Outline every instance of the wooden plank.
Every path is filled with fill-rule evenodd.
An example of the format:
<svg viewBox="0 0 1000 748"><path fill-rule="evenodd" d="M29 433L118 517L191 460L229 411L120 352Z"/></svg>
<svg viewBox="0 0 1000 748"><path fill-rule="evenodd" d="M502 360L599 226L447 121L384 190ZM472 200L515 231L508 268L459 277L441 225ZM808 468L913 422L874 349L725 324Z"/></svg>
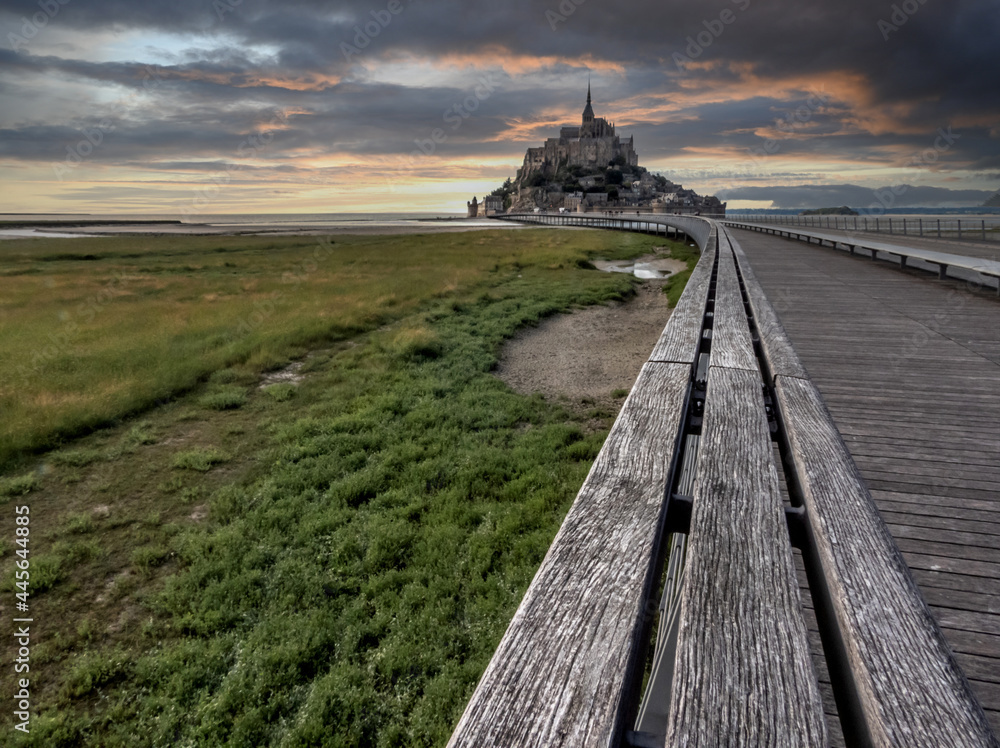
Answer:
<svg viewBox="0 0 1000 748"><path fill-rule="evenodd" d="M903 548L903 554L910 567L933 571L944 571L971 577L983 577L991 580L1000 577L1000 564L968 559L956 559L949 556L944 556L922 553L918 550L910 550ZM979 580L980 588L985 584L984 580Z"/></svg>
<svg viewBox="0 0 1000 748"><path fill-rule="evenodd" d="M670 712L667 745L704 746L823 746L827 740L823 708L801 612L801 601L785 522L758 372L712 366L709 376L705 418L697 470Z"/></svg>
<svg viewBox="0 0 1000 748"><path fill-rule="evenodd" d="M757 362L735 266L734 258L726 237L720 234L719 241L719 259L711 356L711 366L746 370L760 373Z"/></svg>
<svg viewBox="0 0 1000 748"><path fill-rule="evenodd" d="M926 602L933 608L949 608L992 615L1000 621L1000 595L976 594L948 587L944 588L930 585L922 588ZM996 654L1000 658L1000 650Z"/></svg>
<svg viewBox="0 0 1000 748"><path fill-rule="evenodd" d="M1000 524L993 522L979 523L966 520L923 515L912 511L913 505L908 506L909 511L902 513L887 510L880 502L879 507L884 520L894 536L933 540L939 532L948 533L957 533L950 542L958 542L957 537L968 536L967 541L964 537L961 542L995 549L1000 543Z"/></svg>
<svg viewBox="0 0 1000 748"><path fill-rule="evenodd" d="M911 563L911 572L917 582L928 599L934 588L938 588L948 591L960 591L974 593L985 598L979 605L987 607L990 603L989 598L994 597L997 590L996 581L991 582L983 579L982 577L969 575L960 571L956 572L938 569L931 570L914 567ZM987 594L983 594L984 587L988 590Z"/></svg>
<svg viewBox="0 0 1000 748"><path fill-rule="evenodd" d="M909 522L903 523L890 521L883 515L894 537L898 539L906 538L917 541L928 541L936 545L926 547L930 549L936 548L937 543L956 545L961 548L978 548L977 555L969 556L959 553L956 557L969 558L977 558L988 561L1000 558L1000 551L997 547L997 535L963 530L956 530L938 527L925 527Z"/></svg>
<svg viewBox="0 0 1000 748"><path fill-rule="evenodd" d="M726 229L720 228L720 234L724 233L731 246L744 279L746 289L764 354L772 378L779 375L808 378L808 374L798 355L793 348L773 306L768 300L753 272L752 267L742 248L733 236Z"/></svg>
<svg viewBox="0 0 1000 748"><path fill-rule="evenodd" d="M717 237L714 225L706 246L701 253L701 257L686 286L684 291L650 357L650 362L681 363L693 364L700 340L713 267L715 261Z"/></svg>
<svg viewBox="0 0 1000 748"><path fill-rule="evenodd" d="M1000 517L997 513L1000 508L1000 496L994 501L986 500L976 501L960 498L950 498L946 496L935 496L933 501L929 501L925 494L882 491L872 491L880 507L890 511L907 512L910 516L951 517L972 522L995 523Z"/></svg>
<svg viewBox="0 0 1000 748"><path fill-rule="evenodd" d="M980 655L962 654L958 658L971 682L972 681L990 681L995 678L997 672L1000 671L1000 659L993 657L985 657Z"/></svg>
<svg viewBox="0 0 1000 748"><path fill-rule="evenodd" d="M988 657L995 657L1000 650L1000 638L992 635L979 632L971 632L963 629L945 628L946 632L956 653Z"/></svg>
<svg viewBox="0 0 1000 748"><path fill-rule="evenodd" d="M918 735L922 744L939 746L998 745L984 714L933 617L923 601L901 555L884 524L819 395L811 383L794 377L777 377L776 393L785 419L794 467L804 494L807 522L856 687L856 696L874 745L904 745Z"/></svg>
<svg viewBox="0 0 1000 748"><path fill-rule="evenodd" d="M935 612L940 625L947 628L959 628L966 631L989 634L1000 637L1000 615L948 608L936 608Z"/></svg>
<svg viewBox="0 0 1000 748"><path fill-rule="evenodd" d="M646 602L659 575L656 566L658 535L665 506L667 483L686 400L691 373L690 365L646 363L590 473L472 697L448 746L615 746L620 738L636 669L642 667L640 634L648 622Z"/></svg>

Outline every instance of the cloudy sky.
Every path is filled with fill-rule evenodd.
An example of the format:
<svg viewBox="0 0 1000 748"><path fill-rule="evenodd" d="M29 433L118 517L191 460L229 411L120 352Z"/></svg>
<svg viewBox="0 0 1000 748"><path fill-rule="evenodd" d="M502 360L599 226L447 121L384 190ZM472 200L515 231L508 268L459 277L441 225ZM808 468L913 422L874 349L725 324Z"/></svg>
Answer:
<svg viewBox="0 0 1000 748"><path fill-rule="evenodd" d="M596 113L615 122L621 135L634 135L640 163L702 193L717 194L739 207L867 206L891 186L895 205L975 205L1000 187L1000 0L815 0L797 3L774 0L405 0L146 0L0 0L0 212L167 213L181 215L254 212L455 211L515 173L528 146L539 144L562 125L579 122L590 77Z"/></svg>

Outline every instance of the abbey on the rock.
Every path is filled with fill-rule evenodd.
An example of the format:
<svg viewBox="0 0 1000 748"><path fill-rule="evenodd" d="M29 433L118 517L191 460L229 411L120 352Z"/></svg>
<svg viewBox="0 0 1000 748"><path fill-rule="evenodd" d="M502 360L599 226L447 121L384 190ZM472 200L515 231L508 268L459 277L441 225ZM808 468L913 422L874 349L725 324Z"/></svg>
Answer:
<svg viewBox="0 0 1000 748"><path fill-rule="evenodd" d="M529 148L514 180L508 180L479 203L467 203L469 217L478 216L480 207L486 217L506 212L544 210L577 211L620 209L650 212L724 216L726 205L713 196L704 197L640 166L632 137L623 141L616 133L614 124L594 115L590 85L580 126L563 126L558 137L547 139L542 147Z"/></svg>
<svg viewBox="0 0 1000 748"><path fill-rule="evenodd" d="M543 146L528 149L522 167L517 171L516 185L526 186L530 178L538 174L548 177L554 177L571 166L588 169L604 169L611 163L621 167L638 167L638 158L632 137L623 143L615 131L614 125L603 118L595 117L592 105L591 89L588 83L587 101L580 126L563 126L558 138L548 138Z"/></svg>

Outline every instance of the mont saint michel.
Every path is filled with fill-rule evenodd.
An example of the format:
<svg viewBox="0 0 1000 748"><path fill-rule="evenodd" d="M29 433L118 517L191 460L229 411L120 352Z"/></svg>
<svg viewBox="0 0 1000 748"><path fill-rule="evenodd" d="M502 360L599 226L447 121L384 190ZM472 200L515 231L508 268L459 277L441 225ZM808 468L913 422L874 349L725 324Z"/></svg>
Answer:
<svg viewBox="0 0 1000 748"><path fill-rule="evenodd" d="M557 136L548 138L542 146L528 148L514 180L506 183L484 199L483 208L487 216L505 211L559 210L584 212L597 209L626 209L660 213L678 213L721 217L725 215L726 205L713 196L702 196L640 166L633 135L624 140L618 133L614 123L595 115L590 84L580 125L564 125Z"/></svg>

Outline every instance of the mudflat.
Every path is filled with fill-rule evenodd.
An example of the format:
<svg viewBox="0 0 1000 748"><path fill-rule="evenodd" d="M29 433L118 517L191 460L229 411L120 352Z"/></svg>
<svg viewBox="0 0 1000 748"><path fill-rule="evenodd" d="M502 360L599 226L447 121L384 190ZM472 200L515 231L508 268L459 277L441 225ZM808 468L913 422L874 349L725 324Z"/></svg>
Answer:
<svg viewBox="0 0 1000 748"><path fill-rule="evenodd" d="M504 345L496 374L516 391L523 394L541 393L548 399L566 398L573 404L595 405L617 412L625 399L618 390L630 390L642 366L647 360L671 313L661 281L647 281L636 285L636 295L628 302L588 307L566 314L557 315L521 332Z"/></svg>

